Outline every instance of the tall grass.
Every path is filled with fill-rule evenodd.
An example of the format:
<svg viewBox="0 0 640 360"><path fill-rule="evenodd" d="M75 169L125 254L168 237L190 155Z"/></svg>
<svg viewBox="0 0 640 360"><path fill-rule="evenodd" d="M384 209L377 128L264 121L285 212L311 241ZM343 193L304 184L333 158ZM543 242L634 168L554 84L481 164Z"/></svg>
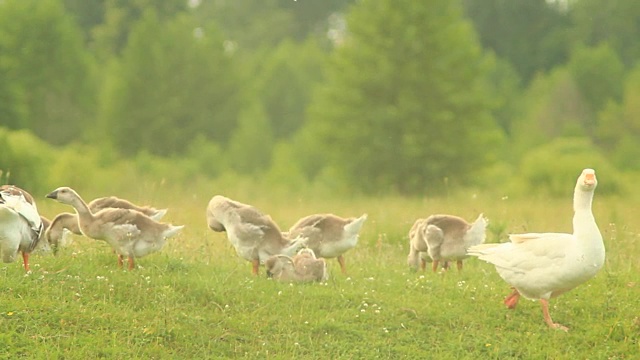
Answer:
<svg viewBox="0 0 640 360"><path fill-rule="evenodd" d="M571 328L569 333L547 329L538 303L522 301L516 310L506 310L501 299L511 291L490 265L472 258L466 261L464 271L451 270L445 273L411 272L406 264L408 230L416 218L435 213L453 213L472 220L482 211L490 220L489 241L505 241L507 233L527 231L571 231L571 194L566 198L511 199L480 194L462 194L447 198L338 198L233 189L205 189L194 187L177 192L159 184L147 191L133 189L128 196L135 201L170 208L165 220L187 227L160 252L138 260L138 268L132 271L117 269L116 258L106 244L79 237L56 256L32 256L32 273L26 276L18 261L0 266L1 287L0 320L0 358L66 359L107 358L157 359L174 358L366 359L383 358L498 359L630 359L640 355L640 264L638 208L631 202L596 195L594 210L608 250L605 268L591 281L550 302L553 319ZM251 276L250 264L237 256L223 233L213 233L205 226L205 206L213 194L223 194L255 205L271 215L285 229L300 217L317 212L333 212L346 217L369 213L358 246L345 255L348 275L341 274L336 260L329 260L331 279L325 284L290 284L274 282L261 275ZM43 214L51 217L70 208L42 198L37 205Z"/></svg>

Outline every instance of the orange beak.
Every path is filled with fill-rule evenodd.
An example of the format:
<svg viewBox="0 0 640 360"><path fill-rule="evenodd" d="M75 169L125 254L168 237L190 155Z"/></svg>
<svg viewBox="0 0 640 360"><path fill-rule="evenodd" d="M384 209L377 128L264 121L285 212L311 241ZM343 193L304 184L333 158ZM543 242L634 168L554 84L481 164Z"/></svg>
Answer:
<svg viewBox="0 0 640 360"><path fill-rule="evenodd" d="M585 176L584 183L587 185L591 185L595 184L596 179L595 178L595 174L591 173L587 173L589 174L585 174Z"/></svg>

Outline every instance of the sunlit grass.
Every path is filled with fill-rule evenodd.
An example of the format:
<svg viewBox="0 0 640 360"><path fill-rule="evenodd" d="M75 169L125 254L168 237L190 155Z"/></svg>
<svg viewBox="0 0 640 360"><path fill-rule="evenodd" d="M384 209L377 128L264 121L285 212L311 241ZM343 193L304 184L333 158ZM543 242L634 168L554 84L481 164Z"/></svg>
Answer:
<svg viewBox="0 0 640 360"><path fill-rule="evenodd" d="M453 213L472 220L481 211L491 220L489 241L504 241L506 233L526 231L571 231L571 198L520 200L471 194L439 199L367 198L340 199L303 197L284 197L232 194L239 200L259 206L285 228L303 216L316 212L334 212L345 217L369 213L358 247L346 254L348 275L341 274L336 260L329 260L331 276L329 282L300 285L277 283L262 276L252 277L249 263L237 257L224 234L211 232L205 225L204 209L211 195L225 191L216 191L209 194L155 194L153 199L133 198L137 202L170 208L165 220L186 226L182 234L169 242L161 252L138 260L135 271L117 269L116 257L104 243L79 237L56 256L32 256L32 273L26 276L19 263L1 264L2 298L0 305L0 345L4 350L0 358L282 358L332 359L337 358L427 358L496 359L555 358L630 359L640 353L640 262L638 212L631 203L596 196L594 210L607 246L606 266L593 280L550 302L553 319L571 328L569 333L549 330L543 322L539 303L522 301L516 310L506 310L501 299L511 291L490 265L472 258L465 262L465 270L445 273L411 272L406 264L408 230L415 219L434 213ZM39 200L40 212L50 216L69 209L56 203Z"/></svg>

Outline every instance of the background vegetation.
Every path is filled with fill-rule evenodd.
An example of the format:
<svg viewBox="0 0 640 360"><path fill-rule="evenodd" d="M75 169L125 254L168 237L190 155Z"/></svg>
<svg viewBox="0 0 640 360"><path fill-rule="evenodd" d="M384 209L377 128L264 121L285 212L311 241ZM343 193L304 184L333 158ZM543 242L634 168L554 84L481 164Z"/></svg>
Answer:
<svg viewBox="0 0 640 360"><path fill-rule="evenodd" d="M36 196L41 213L48 217L70 209L42 197L57 186L74 186L87 200L112 194L169 209L168 222L186 225L184 232L161 252L140 260L137 271L117 271L114 257L103 244L79 237L57 256L32 257L34 272L26 277L18 262L0 267L3 284L0 306L0 358L380 358L567 358L628 359L640 352L638 235L635 181L640 172L640 2L633 0L362 0L163 0L0 0L0 182L20 185ZM472 220L481 211L490 219L489 241L504 241L506 233L529 231L570 231L571 191L577 175L586 167L596 168L599 180L594 209L608 249L606 268L593 280L552 302L554 319L573 329L567 334L546 329L538 305L523 301L516 311L506 311L500 302L509 290L488 264L470 259L463 273L411 273L405 265L408 230L415 219L434 213L453 213ZM308 213L369 214L358 247L346 255L349 274L343 277L330 260L331 280L326 284L292 286L250 276L249 263L237 257L223 234L214 234L205 227L204 208L215 193L259 206L285 228Z"/></svg>
<svg viewBox="0 0 640 360"><path fill-rule="evenodd" d="M433 195L470 188L518 194L531 191L558 194L555 184L566 184L584 167L597 167L607 179L605 192L631 195L627 180L638 172L640 79L639 6L632 0L514 1L347 1L238 0L234 1L7 0L0 2L0 163L5 179L41 194L63 183L77 187L89 184L108 190L128 185L132 172L150 182L169 181L176 186L222 178L248 179L258 186L321 190L327 193L418 196Z"/></svg>

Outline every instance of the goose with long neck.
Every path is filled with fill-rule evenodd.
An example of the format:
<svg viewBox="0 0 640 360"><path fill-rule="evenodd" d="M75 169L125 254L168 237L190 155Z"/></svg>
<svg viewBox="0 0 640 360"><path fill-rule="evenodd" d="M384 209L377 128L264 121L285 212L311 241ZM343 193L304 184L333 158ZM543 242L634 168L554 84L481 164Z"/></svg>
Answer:
<svg viewBox="0 0 640 360"><path fill-rule="evenodd" d="M578 179L575 188L573 202L573 234L555 233L510 234L510 242L499 244L484 244L469 248L469 254L495 265L497 272L514 290L504 301L506 306L511 309L515 308L521 296L540 301L545 322L550 327L567 331L568 328L553 321L549 313L548 300L570 290L592 278L604 266L605 250L602 237L592 212L592 201L597 182L594 169L584 169Z"/></svg>
<svg viewBox="0 0 640 360"><path fill-rule="evenodd" d="M78 235L82 235L78 223L78 219L76 214L68 213L64 212L57 215L52 221L45 234L45 238L53 248L55 255L60 245L66 243L66 234L69 232ZM127 200L112 196L93 199L87 206L93 214L105 208L116 208L129 209L141 212L148 216L154 220L159 221L166 213L168 209L163 209L159 210L153 207L147 206L139 206Z"/></svg>
<svg viewBox="0 0 640 360"><path fill-rule="evenodd" d="M128 258L129 270L134 268L134 258L139 258L160 250L164 246L166 239L176 235L183 227L158 222L144 214L135 210L118 208L106 208L94 213L79 195L72 189L68 187L60 187L47 195L47 197L71 206L75 209L78 219L79 228L83 235L98 240L103 240L110 244L118 255L118 264L122 267L124 257Z"/></svg>

